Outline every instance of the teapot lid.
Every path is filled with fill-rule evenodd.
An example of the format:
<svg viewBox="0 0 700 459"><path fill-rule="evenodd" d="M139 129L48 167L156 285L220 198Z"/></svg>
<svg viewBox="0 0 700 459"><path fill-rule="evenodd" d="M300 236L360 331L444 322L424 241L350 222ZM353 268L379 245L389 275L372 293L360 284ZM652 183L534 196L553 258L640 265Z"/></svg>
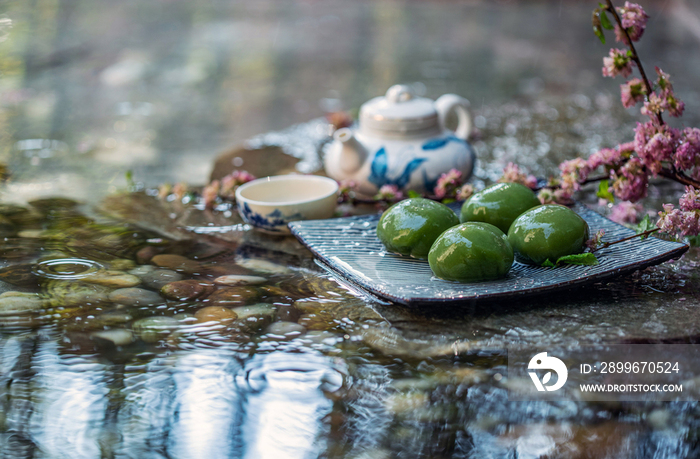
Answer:
<svg viewBox="0 0 700 459"><path fill-rule="evenodd" d="M434 101L428 98L416 97L415 93L411 87L406 85L393 85L387 92L385 96L374 98L362 105L360 111L360 129L365 128L382 131L403 132L432 128L438 125L438 115L434 105Z"/></svg>

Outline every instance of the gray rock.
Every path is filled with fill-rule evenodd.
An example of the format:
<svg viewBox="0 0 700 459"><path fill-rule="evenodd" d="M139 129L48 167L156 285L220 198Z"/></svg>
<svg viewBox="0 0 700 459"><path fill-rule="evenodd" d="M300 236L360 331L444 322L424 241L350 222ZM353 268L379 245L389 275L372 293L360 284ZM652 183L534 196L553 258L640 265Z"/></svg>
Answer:
<svg viewBox="0 0 700 459"><path fill-rule="evenodd" d="M229 286L263 284L268 280L266 278L258 276L242 275L225 275L223 276L217 277L214 281L215 284Z"/></svg>
<svg viewBox="0 0 700 459"><path fill-rule="evenodd" d="M30 293L12 292L7 292L0 295L0 316L7 316L28 314L40 311L45 306L45 301L35 294Z"/></svg>
<svg viewBox="0 0 700 459"><path fill-rule="evenodd" d="M133 343L135 339L133 332L129 330L125 329L113 329L109 330L99 331L91 333L91 337L95 338L99 341L100 340L104 340L112 343L116 346L124 346Z"/></svg>
<svg viewBox="0 0 700 459"><path fill-rule="evenodd" d="M140 288L133 287L131 288L124 288L115 290L109 294L109 298L112 302L122 304L128 306L153 306L159 304L164 304L165 300L157 293L152 291Z"/></svg>
<svg viewBox="0 0 700 459"><path fill-rule="evenodd" d="M161 316L153 316L137 320L132 326L133 331L144 341L148 343L155 343L166 338L170 333L178 328L182 323L173 317Z"/></svg>
<svg viewBox="0 0 700 459"><path fill-rule="evenodd" d="M168 269L154 269L154 270L146 273L140 277L143 285L153 289L159 289L169 283L178 281L183 279L182 274L176 272Z"/></svg>
<svg viewBox="0 0 700 459"><path fill-rule="evenodd" d="M278 340L290 340L302 336L306 331L305 327L296 323L290 322L276 322L266 327L265 332L268 338Z"/></svg>

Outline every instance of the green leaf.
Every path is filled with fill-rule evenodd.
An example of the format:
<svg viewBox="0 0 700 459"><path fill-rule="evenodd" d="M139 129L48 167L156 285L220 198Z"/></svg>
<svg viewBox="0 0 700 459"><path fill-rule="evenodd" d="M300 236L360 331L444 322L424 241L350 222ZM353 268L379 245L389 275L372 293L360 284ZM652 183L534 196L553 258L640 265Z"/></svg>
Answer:
<svg viewBox="0 0 700 459"><path fill-rule="evenodd" d="M592 17L592 23L594 34L600 39L603 44L605 44L605 37L603 33L602 24L600 17L600 9L594 9Z"/></svg>
<svg viewBox="0 0 700 459"><path fill-rule="evenodd" d="M651 219L647 213L634 230L638 233L642 233L656 228L656 224ZM648 235L644 236L640 236L641 240L644 240Z"/></svg>
<svg viewBox="0 0 700 459"><path fill-rule="evenodd" d="M588 252L579 254L569 255L561 257L557 260L557 264L564 264L583 265L590 266L599 264L598 260L593 253Z"/></svg>
<svg viewBox="0 0 700 459"><path fill-rule="evenodd" d="M600 198L604 199L610 202L614 202L614 198L613 194L609 190L609 182L606 178L606 180L602 180L599 184L598 190L595 195Z"/></svg>
<svg viewBox="0 0 700 459"><path fill-rule="evenodd" d="M601 24L603 28L610 30L614 28L612 24L606 14L605 10L601 10L599 15Z"/></svg>
<svg viewBox="0 0 700 459"><path fill-rule="evenodd" d="M442 203L446 205L452 203L456 201L454 198L447 198L442 201Z"/></svg>
<svg viewBox="0 0 700 459"><path fill-rule="evenodd" d="M605 37L603 33L602 29L598 28L594 28L594 32L596 36L600 39L601 43L604 44L606 43Z"/></svg>
<svg viewBox="0 0 700 459"><path fill-rule="evenodd" d="M407 194L408 197L411 198L416 198L421 197L421 194L420 194L414 190L409 190Z"/></svg>
<svg viewBox="0 0 700 459"><path fill-rule="evenodd" d="M556 266L548 259L546 259L542 264L541 266L544 267L548 267L553 268Z"/></svg>

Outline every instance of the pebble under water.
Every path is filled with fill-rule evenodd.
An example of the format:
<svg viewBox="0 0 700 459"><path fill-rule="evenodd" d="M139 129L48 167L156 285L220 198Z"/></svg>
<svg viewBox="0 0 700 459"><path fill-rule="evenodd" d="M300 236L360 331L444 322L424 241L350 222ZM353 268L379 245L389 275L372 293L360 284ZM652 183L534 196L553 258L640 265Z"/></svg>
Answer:
<svg viewBox="0 0 700 459"><path fill-rule="evenodd" d="M628 279L600 286L593 294L572 304L555 295L539 303L418 311L375 302L331 280L292 238L272 238L242 230L237 241L195 235L188 239L168 237L123 222L87 215L74 202L46 200L25 207L0 207L9 227L0 247L7 260L0 272L3 292L0 296L1 457L68 458L127 457L150 458L273 458L608 457L692 457L699 454L700 410L696 403L510 402L506 390L504 345L518 341L536 345L546 341L556 346L647 337L657 339L685 337L691 343L700 317L694 310L697 292L690 282L697 257L693 251L679 262L645 270ZM162 205L143 194L117 197L132 208L135 201ZM663 290L678 309L659 296Z"/></svg>

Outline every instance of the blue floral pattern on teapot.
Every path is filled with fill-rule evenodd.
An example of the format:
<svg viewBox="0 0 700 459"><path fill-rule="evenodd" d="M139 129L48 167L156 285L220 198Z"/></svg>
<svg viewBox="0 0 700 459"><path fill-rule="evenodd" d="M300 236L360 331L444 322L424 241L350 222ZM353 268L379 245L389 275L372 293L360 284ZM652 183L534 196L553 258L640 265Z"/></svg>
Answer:
<svg viewBox="0 0 700 459"><path fill-rule="evenodd" d="M352 129L345 128L337 131L325 157L325 168L329 176L339 181L348 180L355 183L361 194L372 195L384 185L394 185L403 190L414 190L420 192L431 192L440 176L451 169L458 169L466 179L471 175L475 162L475 154L467 139L471 130L471 120L467 109L468 103L464 98L451 94L444 95L436 101L416 97L408 86L397 85L389 89L386 96L373 99L361 107L359 126ZM452 110L457 113L459 124L455 132L444 127L444 119Z"/></svg>

